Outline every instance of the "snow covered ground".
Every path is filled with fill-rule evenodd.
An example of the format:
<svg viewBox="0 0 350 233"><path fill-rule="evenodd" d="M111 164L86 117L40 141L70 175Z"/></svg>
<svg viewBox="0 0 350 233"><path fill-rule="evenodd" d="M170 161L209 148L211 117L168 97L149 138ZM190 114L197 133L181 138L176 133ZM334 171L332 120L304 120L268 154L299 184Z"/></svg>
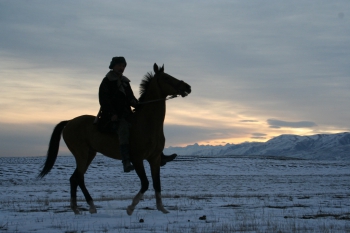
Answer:
<svg viewBox="0 0 350 233"><path fill-rule="evenodd" d="M141 186L135 173L122 173L122 163L99 155L93 162L85 177L87 187L95 201L98 213L90 215L80 189L78 193L80 200L78 204L84 214L74 215L69 206L69 178L75 168L74 158L70 156L59 156L52 171L42 180L35 179L44 161L44 157L28 158L0 158L0 232L63 232L67 233L84 232L350 232L350 161L325 161L286 159L274 157L230 156L181 156L161 169L163 204L170 214L164 214L156 210L152 182L144 200L139 203L131 217L126 214L126 208ZM147 166L147 172L150 180L150 173Z"/></svg>

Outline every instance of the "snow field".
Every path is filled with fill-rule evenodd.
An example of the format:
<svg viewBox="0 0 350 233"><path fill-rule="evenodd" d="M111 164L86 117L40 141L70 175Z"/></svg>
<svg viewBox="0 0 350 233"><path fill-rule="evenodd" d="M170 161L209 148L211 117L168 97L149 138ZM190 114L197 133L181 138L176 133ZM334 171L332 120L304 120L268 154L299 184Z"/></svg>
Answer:
<svg viewBox="0 0 350 233"><path fill-rule="evenodd" d="M145 163L150 182L150 188L146 193L143 201L139 203L131 217L126 214L126 208L141 187L136 173L123 173L121 162L98 155L85 176L86 185L94 200L98 213L93 215L89 214L87 205L80 190L78 191L79 205L82 215L74 215L69 206L69 178L75 167L74 158L69 156L59 156L52 171L42 180L35 179L44 160L42 157L30 158L0 158L0 232L150 232L350 232L350 163L337 161L321 161L273 159L266 157L242 157L224 156L218 157L180 156L174 161L161 168L163 204L170 213L166 215L156 210L154 194L147 161Z"/></svg>

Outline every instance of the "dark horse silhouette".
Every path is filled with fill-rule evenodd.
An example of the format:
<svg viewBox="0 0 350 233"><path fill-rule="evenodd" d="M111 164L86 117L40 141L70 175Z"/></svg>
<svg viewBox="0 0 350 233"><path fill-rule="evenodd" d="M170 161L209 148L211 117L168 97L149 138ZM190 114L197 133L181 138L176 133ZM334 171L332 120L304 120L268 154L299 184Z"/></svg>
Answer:
<svg viewBox="0 0 350 233"><path fill-rule="evenodd" d="M186 83L175 78L164 72L164 64L160 69L155 63L153 69L156 74L147 73L140 84L140 103L146 103L138 105L131 117L130 121L132 126L130 129L130 158L141 181L141 189L133 199L132 204L127 207L127 214L131 215L145 192L148 190L149 184L143 163L143 160L147 160L150 165L157 209L165 213L169 213L162 204L161 191L160 172L161 154L164 148L165 142L163 127L165 117L166 107L165 101L168 96L180 95L184 97L191 93L191 87ZM93 124L95 116L87 115L82 115L68 121L62 121L55 127L50 140L46 161L39 176L41 178L48 174L54 165L58 153L61 133L67 146L76 159L76 169L70 178L71 198L70 205L75 214L79 214L76 195L78 186L80 187L90 208L90 213L97 213L96 208L92 199L85 185L84 179L84 175L92 161L98 152L108 157L121 160L121 156L119 152L119 144L117 135L98 132L97 125Z"/></svg>

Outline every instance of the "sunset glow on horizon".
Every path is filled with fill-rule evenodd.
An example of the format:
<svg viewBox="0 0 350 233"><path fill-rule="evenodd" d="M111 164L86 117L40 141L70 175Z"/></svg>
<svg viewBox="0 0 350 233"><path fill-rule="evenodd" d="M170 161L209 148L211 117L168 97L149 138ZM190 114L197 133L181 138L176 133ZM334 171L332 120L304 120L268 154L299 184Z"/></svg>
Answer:
<svg viewBox="0 0 350 233"><path fill-rule="evenodd" d="M95 115L99 109L98 88L108 69L111 58L115 56L124 56L128 64L124 73L130 80L135 96L139 97L139 84L146 73L152 71L154 62L165 66L165 72L191 85L192 93L188 96L167 101L165 124L166 147L198 144L223 145L227 143L264 142L283 134L309 135L350 131L348 106L350 99L350 71L348 63L350 54L349 32L350 18L350 6L346 0L334 4L325 0L316 5L305 1L289 2L274 1L264 4L254 1L250 2L204 1L200 3L192 2L125 2L121 5L116 2L86 3L66 1L62 2L36 2L29 5L21 1L4 1L0 10L2 18L0 25L2 33L0 56L0 106L2 110L0 117L2 156L32 156L43 154L53 129L58 122L86 114Z"/></svg>

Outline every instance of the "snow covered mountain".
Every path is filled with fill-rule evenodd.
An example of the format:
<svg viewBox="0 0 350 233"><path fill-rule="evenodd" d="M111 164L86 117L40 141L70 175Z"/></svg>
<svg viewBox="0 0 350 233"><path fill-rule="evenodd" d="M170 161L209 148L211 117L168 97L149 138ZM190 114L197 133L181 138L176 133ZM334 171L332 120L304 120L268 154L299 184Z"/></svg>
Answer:
<svg viewBox="0 0 350 233"><path fill-rule="evenodd" d="M194 143L196 144L185 146L187 147L173 147L165 148L163 152L166 154L169 154L176 153L180 155L194 155L192 154L201 155L216 155L223 154L221 153L230 147L235 145L233 144L229 144L229 143L223 146L199 145L198 143Z"/></svg>
<svg viewBox="0 0 350 233"><path fill-rule="evenodd" d="M346 132L345 133L331 134L320 134L309 136L287 135L282 135L274 138L264 143L256 142L248 142L235 145L236 144L227 144L223 146L199 145L196 143L193 145L189 145L185 147L170 147L164 149L164 153L167 154L176 153L180 155L200 155L205 156L228 155L253 155L280 156L307 159L338 160L350 160L350 133Z"/></svg>

